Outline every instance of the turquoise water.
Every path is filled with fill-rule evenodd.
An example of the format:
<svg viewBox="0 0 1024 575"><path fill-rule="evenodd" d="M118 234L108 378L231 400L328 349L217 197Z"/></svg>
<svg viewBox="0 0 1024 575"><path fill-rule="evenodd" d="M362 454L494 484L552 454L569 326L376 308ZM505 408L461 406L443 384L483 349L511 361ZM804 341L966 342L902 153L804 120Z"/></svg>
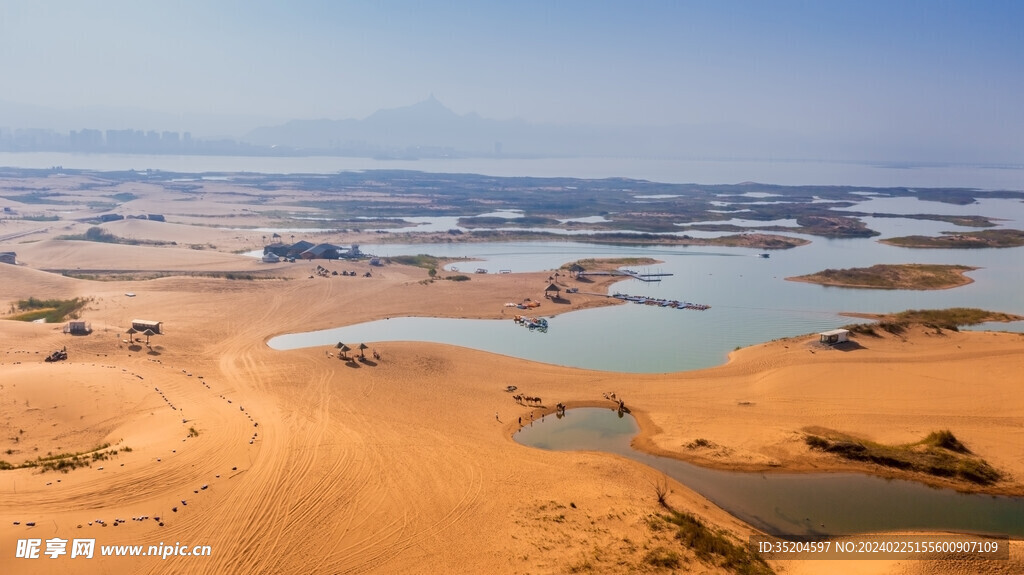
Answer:
<svg viewBox="0 0 1024 575"><path fill-rule="evenodd" d="M731 472L707 469L670 458L649 455L632 449L629 441L640 429L631 415L620 416L615 410L599 408L570 409L562 418L550 415L515 434L515 440L523 445L556 451L579 450L608 452L629 458L661 471L699 493L738 518L773 535L799 537L828 536L883 531L914 530L965 532L1018 537L1024 536L1024 498L963 494L947 489L935 489L916 482L884 479L863 474L843 473L816 474L753 473Z"/></svg>
<svg viewBox="0 0 1024 575"><path fill-rule="evenodd" d="M659 373L721 365L731 350L767 341L826 330L861 321L838 315L842 311L878 313L953 307L975 307L1024 315L1024 248L973 250L913 250L880 244L874 238L833 240L810 238L813 243L799 248L772 252L768 259L757 257L761 250L738 248L597 245L578 241L520 242L469 244L385 244L360 246L364 252L387 256L425 253L442 257L475 259L454 264L463 271L478 268L524 272L556 269L565 263L585 258L649 257L663 262L636 271L674 274L654 284L631 279L615 284L614 291L711 305L711 309L702 312L628 304L561 315L551 319L548 333L529 332L508 321L411 318L400 318L273 338L268 344L277 350L331 344L340 341L435 341L548 363L608 371ZM785 281L786 277L807 274L830 268L864 267L880 263L940 263L969 265L980 268L968 274L975 282L955 289L933 291L848 289ZM868 218L884 237L962 229L948 224L898 218ZM1002 218L1006 227L1024 225L1024 203L989 199L977 205L958 207L966 212ZM906 198L883 200L888 211L912 213L950 210L950 206ZM517 301L526 295L540 300L542 286L533 294L507 293L507 301ZM555 306L545 302L535 315L551 314ZM996 327L1020 331L1019 324Z"/></svg>
<svg viewBox="0 0 1024 575"><path fill-rule="evenodd" d="M462 346L547 363L598 370L640 373L664 373L709 367L724 362L729 350L775 337L784 329L793 334L827 329L850 322L850 318L838 318L832 314L794 311L748 310L742 314L714 314L712 310L701 312L628 304L614 308L584 310L550 319L548 332L527 329L514 323L509 310L509 320L490 320L402 317L339 328L274 337L269 342L270 347L281 350L322 345L332 346L337 342L426 341Z"/></svg>

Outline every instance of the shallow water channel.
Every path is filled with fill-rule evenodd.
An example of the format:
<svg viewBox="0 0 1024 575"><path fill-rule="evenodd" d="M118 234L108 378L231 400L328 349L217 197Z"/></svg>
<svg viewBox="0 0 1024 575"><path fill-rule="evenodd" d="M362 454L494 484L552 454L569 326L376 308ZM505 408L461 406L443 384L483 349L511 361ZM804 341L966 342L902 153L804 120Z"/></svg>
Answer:
<svg viewBox="0 0 1024 575"><path fill-rule="evenodd" d="M564 417L549 415L518 432L514 439L523 445L557 451L583 450L608 452L629 458L661 471L696 491L736 517L772 535L790 537L816 537L884 531L922 530L1004 535L1018 538L1024 536L1024 498L959 493L949 489L937 489L911 481L887 479L856 473L828 473L806 474L732 472L705 468L674 459L646 454L630 448L630 440L640 429L632 416L603 408L569 409Z"/></svg>

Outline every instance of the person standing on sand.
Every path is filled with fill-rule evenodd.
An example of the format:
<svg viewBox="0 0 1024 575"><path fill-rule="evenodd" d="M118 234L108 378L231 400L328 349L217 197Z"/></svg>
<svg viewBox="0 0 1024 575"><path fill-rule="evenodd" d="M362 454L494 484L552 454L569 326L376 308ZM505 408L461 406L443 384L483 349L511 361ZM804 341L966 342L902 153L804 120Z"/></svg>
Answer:
<svg viewBox="0 0 1024 575"><path fill-rule="evenodd" d="M498 412L496 412L495 415L496 421L500 422L500 420Z"/></svg>

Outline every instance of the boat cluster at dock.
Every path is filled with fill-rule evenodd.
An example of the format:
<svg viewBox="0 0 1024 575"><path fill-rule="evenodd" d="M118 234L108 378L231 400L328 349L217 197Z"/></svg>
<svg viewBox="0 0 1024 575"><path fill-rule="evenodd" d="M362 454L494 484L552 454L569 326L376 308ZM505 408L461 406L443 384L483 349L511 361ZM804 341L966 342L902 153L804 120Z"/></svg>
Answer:
<svg viewBox="0 0 1024 575"><path fill-rule="evenodd" d="M695 310L702 311L710 309L710 305L687 302L682 301L656 298L651 298L644 296L633 296L621 293L614 293L611 297L625 301L628 301L640 304L680 309Z"/></svg>
<svg viewBox="0 0 1024 575"><path fill-rule="evenodd" d="M518 324L525 326L532 330L537 329L544 331L546 331L548 327L548 323L545 318L535 317L530 317L516 314L513 320Z"/></svg>

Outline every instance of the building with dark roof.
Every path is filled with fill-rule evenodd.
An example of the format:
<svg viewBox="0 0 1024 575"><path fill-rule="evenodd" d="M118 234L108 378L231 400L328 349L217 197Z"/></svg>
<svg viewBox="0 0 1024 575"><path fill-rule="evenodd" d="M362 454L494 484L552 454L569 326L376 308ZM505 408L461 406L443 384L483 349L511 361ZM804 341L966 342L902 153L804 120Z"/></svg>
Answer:
<svg viewBox="0 0 1024 575"><path fill-rule="evenodd" d="M339 259L344 248L332 244L322 243L307 249L298 255L303 259Z"/></svg>

